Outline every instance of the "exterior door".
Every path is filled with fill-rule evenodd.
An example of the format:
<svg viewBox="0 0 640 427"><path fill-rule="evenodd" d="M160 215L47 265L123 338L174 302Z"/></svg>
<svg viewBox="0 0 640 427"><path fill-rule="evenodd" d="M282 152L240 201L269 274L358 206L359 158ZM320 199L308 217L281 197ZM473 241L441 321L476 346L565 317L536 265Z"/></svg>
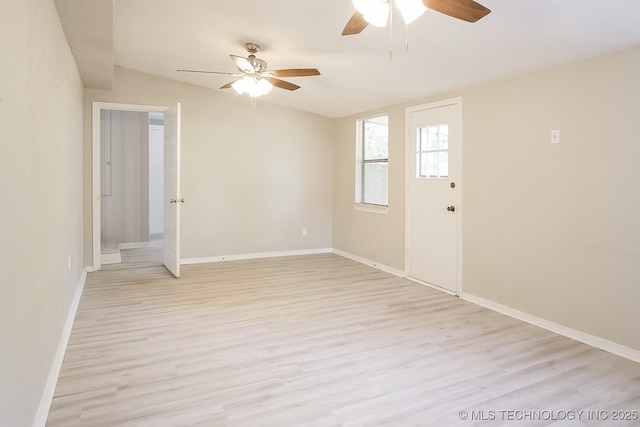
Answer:
<svg viewBox="0 0 640 427"><path fill-rule="evenodd" d="M454 294L459 293L459 240L460 224L459 215L461 132L461 107L459 99L407 109L408 136L406 149L407 193L406 242L406 272L408 277L437 287Z"/></svg>
<svg viewBox="0 0 640 427"><path fill-rule="evenodd" d="M164 224L164 248L163 263L175 277L179 277L180 273L180 212L182 200L180 196L180 138L181 106L179 102L175 107L170 108L164 112Z"/></svg>

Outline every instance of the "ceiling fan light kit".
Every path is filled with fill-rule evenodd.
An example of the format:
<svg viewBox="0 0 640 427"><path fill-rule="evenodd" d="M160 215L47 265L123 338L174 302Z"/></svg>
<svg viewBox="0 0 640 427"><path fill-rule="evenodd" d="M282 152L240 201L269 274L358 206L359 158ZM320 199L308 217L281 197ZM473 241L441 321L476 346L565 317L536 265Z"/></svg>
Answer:
<svg viewBox="0 0 640 427"><path fill-rule="evenodd" d="M232 88L240 95L247 93L253 98L265 95L270 92L273 86L269 81L261 78L257 78L246 76L244 78L237 80L231 84Z"/></svg>
<svg viewBox="0 0 640 427"><path fill-rule="evenodd" d="M395 4L399 11L404 21L407 25L414 21L422 15L428 9L424 5L421 0L395 0Z"/></svg>
<svg viewBox="0 0 640 427"><path fill-rule="evenodd" d="M364 19L370 24L379 27L386 27L391 8L391 0L353 0L353 4L357 11L361 13ZM412 22L424 13L427 9L423 4L421 0L395 0L395 6L399 11L406 25Z"/></svg>
<svg viewBox="0 0 640 427"><path fill-rule="evenodd" d="M353 0L353 4L357 11L361 13L364 19L370 24L379 27L386 27L390 9L390 5L387 1L375 0Z"/></svg>

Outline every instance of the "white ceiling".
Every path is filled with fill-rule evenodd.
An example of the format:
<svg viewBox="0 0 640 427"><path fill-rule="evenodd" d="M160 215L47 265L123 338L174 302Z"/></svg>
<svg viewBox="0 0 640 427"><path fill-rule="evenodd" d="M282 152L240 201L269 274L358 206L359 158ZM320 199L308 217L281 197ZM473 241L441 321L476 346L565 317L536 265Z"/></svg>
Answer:
<svg viewBox="0 0 640 427"><path fill-rule="evenodd" d="M640 0L480 0L493 12L473 25L429 10L411 25L408 32L409 50L404 51L405 29L399 17L395 19L392 37L388 30L369 26L359 35L341 37L342 29L355 10L350 0L303 1L297 0L113 0L113 60L116 65L216 89L231 80L230 76L180 73L175 70L182 68L235 72L236 68L229 58L229 54L245 56L244 43L250 41L263 45L258 57L268 62L269 69L292 68L319 68L321 76L286 79L301 86L299 90L291 92L275 88L263 101L313 112L330 117L339 117L395 104L508 76L640 45ZM394 57L388 60L391 37ZM237 96L232 90L226 89L230 96Z"/></svg>

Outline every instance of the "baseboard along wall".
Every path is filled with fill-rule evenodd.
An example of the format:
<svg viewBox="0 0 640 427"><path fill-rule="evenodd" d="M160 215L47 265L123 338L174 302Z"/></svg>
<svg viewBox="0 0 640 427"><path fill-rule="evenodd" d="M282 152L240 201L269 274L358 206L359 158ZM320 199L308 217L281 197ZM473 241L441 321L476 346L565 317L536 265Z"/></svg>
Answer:
<svg viewBox="0 0 640 427"><path fill-rule="evenodd" d="M68 344L74 321L86 280L88 269L83 270L77 285L67 316L64 327L59 340L54 359L52 361L45 385L35 417L33 427L44 427L46 423L60 372L66 350Z"/></svg>

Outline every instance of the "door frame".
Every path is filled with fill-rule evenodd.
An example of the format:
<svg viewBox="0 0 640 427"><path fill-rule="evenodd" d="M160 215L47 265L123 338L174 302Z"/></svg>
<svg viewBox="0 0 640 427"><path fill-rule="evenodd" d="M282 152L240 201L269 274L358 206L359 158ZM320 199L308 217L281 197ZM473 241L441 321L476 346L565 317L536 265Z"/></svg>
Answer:
<svg viewBox="0 0 640 427"><path fill-rule="evenodd" d="M171 107L102 102L94 101L92 104L92 123L91 127L92 135L92 264L91 271L97 271L101 269L101 176L100 170L101 162L101 110L112 110L142 112L164 112Z"/></svg>
<svg viewBox="0 0 640 427"><path fill-rule="evenodd" d="M462 236L462 190L463 186L462 173L463 126L462 105L462 97L456 97L447 99L405 108L405 127L406 129L405 138L405 213L404 276L411 280L428 286L446 293L460 295L462 288L462 247L463 243ZM438 287L408 276L408 265L409 259L408 255L409 229L409 186L410 172L411 168L409 162L416 162L415 157L410 155L414 150L415 141L411 140L410 118L412 113L436 108L456 105L459 116L460 130L459 144L455 160L458 168L457 175L455 179L456 185L461 190L455 192L455 205L458 212L456 218L456 292L451 292L446 289Z"/></svg>

